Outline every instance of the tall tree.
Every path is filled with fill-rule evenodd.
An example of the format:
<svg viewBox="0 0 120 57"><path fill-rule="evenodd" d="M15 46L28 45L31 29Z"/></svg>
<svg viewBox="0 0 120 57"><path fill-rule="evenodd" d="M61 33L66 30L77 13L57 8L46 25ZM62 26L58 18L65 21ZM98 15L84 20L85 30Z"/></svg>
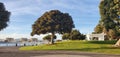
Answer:
<svg viewBox="0 0 120 57"><path fill-rule="evenodd" d="M6 22L9 22L10 12L8 12L5 8L4 4L0 2L0 31L8 26L8 23Z"/></svg>
<svg viewBox="0 0 120 57"><path fill-rule="evenodd" d="M95 26L98 28L95 28L95 31L97 34L98 30L101 34L103 32L107 34L107 36L111 37L112 36L113 37L110 33L110 32L114 32L112 31L116 32L117 35L116 36L117 38L120 34L120 30L119 32L120 28L120 0L101 0L99 7L100 11L101 18L99 22L99 25ZM102 26L102 29L97 29L100 28L101 28ZM109 33L108 33L108 32L109 32Z"/></svg>
<svg viewBox="0 0 120 57"><path fill-rule="evenodd" d="M71 32L72 28L74 28L75 27L73 23L72 17L67 13L62 13L61 11L57 10L52 10L48 12L46 12L39 18L38 18L37 22L36 20L32 26L32 33L31 34L32 36L36 34L38 35L42 34L51 33L52 35L51 40L51 44L53 44L54 43L53 38L56 32L57 33L61 33L59 34L67 33Z"/></svg>

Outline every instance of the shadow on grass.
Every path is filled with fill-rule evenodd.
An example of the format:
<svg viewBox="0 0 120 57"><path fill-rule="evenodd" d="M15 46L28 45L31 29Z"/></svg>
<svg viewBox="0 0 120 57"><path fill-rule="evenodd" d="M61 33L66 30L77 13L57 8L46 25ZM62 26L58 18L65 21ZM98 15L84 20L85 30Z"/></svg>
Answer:
<svg viewBox="0 0 120 57"><path fill-rule="evenodd" d="M114 40L110 40L112 41L88 41L88 43L99 44L114 44L118 41Z"/></svg>
<svg viewBox="0 0 120 57"><path fill-rule="evenodd" d="M120 47L114 47L110 46L112 47L106 47L94 48L82 48L78 49L80 48L76 49L46 49L49 50L58 50L71 51L88 51L89 52L99 50L103 51L107 50L111 50L114 49L112 50L116 49L120 49Z"/></svg>

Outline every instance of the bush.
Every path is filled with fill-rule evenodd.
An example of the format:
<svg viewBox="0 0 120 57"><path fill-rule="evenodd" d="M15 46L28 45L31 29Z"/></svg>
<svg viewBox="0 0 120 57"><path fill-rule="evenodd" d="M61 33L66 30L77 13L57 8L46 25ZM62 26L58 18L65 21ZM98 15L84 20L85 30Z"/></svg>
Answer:
<svg viewBox="0 0 120 57"><path fill-rule="evenodd" d="M78 30L73 30L69 33L67 33L63 34L62 39L65 40L84 40L85 39L85 35L81 34Z"/></svg>

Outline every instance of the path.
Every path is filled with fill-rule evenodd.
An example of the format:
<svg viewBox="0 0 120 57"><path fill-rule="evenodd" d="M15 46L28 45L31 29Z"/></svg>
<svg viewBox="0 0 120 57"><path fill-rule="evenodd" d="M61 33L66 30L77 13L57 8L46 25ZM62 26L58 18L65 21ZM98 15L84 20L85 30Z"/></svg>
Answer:
<svg viewBox="0 0 120 57"><path fill-rule="evenodd" d="M19 51L18 48L20 47L0 47L0 57L120 57L120 55L112 55L104 54L92 53L86 52L72 51Z"/></svg>

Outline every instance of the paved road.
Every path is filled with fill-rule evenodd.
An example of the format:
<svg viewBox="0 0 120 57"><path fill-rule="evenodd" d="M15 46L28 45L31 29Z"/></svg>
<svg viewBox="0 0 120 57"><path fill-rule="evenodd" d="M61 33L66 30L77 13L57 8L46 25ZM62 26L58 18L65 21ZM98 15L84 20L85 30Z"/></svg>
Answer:
<svg viewBox="0 0 120 57"><path fill-rule="evenodd" d="M63 54L61 55L50 55L38 56L30 56L33 57L89 57L91 56L79 55L67 55Z"/></svg>
<svg viewBox="0 0 120 57"><path fill-rule="evenodd" d="M114 55L106 54L92 53L86 52L72 51L19 51L18 48L20 47L0 47L0 57L120 57L120 55Z"/></svg>

